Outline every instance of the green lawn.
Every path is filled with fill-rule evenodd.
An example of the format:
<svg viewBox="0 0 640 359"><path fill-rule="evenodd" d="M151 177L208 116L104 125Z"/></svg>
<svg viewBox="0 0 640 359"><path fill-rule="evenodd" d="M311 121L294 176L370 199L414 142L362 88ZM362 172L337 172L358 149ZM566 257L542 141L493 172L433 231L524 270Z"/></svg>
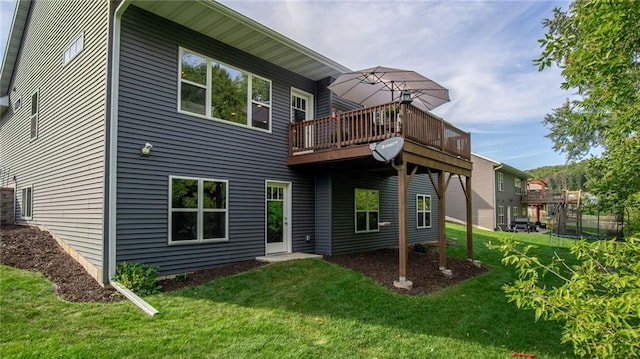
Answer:
<svg viewBox="0 0 640 359"><path fill-rule="evenodd" d="M51 284L40 275L0 265L0 358L51 358L257 358L510 358L513 351L536 354L536 358L563 358L571 356L571 347L560 344L561 327L556 322L534 322L532 311L518 311L513 303L508 304L500 287L515 278L513 271L500 265L501 254L487 249L485 243L504 234L475 230L474 237L476 258L493 269L488 273L431 295L409 297L391 293L360 274L320 260L305 260L272 264L248 272L177 292L159 294L144 298L161 313L151 318L129 302L106 304L80 304L64 302L54 295ZM464 257L466 252L464 227L448 224L447 237L461 244L449 248L449 255ZM540 244L536 254L541 257L552 256L548 235L513 234L523 241Z"/></svg>

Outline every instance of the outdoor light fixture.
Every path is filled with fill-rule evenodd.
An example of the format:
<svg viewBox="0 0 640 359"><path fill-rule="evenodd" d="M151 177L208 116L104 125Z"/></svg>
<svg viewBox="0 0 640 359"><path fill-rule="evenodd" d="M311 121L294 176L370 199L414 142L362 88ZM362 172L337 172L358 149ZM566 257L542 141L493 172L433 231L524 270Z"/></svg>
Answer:
<svg viewBox="0 0 640 359"><path fill-rule="evenodd" d="M400 104L410 104L413 100L411 91L406 90L402 90L400 94Z"/></svg>
<svg viewBox="0 0 640 359"><path fill-rule="evenodd" d="M144 147L141 148L141 155L146 157L150 155L151 149L153 146L153 145L149 143L145 143Z"/></svg>

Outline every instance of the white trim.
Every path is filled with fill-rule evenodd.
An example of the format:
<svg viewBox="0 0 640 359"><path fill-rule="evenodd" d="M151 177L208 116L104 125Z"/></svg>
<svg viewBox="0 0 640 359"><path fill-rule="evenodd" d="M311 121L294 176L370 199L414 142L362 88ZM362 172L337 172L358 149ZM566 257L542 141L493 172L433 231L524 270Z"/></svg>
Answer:
<svg viewBox="0 0 640 359"><path fill-rule="evenodd" d="M425 229L432 228L433 216L432 217L433 212L432 207L433 204L431 195L421 194L416 194L416 228L419 229ZM429 213L429 224L428 226L424 225L423 226L419 226L419 220L418 220L421 214L422 213ZM418 206L418 201L419 197L424 197L423 201L427 199L428 197L429 205L429 210L419 209Z"/></svg>
<svg viewBox="0 0 640 359"><path fill-rule="evenodd" d="M38 139L39 133L39 127L40 107L41 99L40 92L39 88L32 93L30 107L31 111L29 117L29 121L30 125L29 127L30 131L29 135L30 137L30 141L34 141ZM35 134L36 135L32 136L32 123L35 116ZM35 114L33 111L33 101L35 95L36 101L36 105Z"/></svg>
<svg viewBox="0 0 640 359"><path fill-rule="evenodd" d="M272 133L273 123L273 106L274 102L273 95L273 81L269 79L211 57L181 46L178 46L178 67L177 77L178 87L176 109L178 113L237 126L267 133ZM239 72L247 76L247 92L246 96L247 110L246 124L239 123L215 117L211 113L211 93L212 89L211 76L211 68L213 63L219 64ZM187 80L182 79L182 56L186 52L196 55L205 59L207 68L207 72L206 85L204 85ZM205 89L205 115L181 109L181 96L182 82ZM252 93L253 79L256 78L269 82L269 103L263 103L253 100ZM251 110L254 103L269 108L269 129L253 126L253 118Z"/></svg>
<svg viewBox="0 0 640 359"><path fill-rule="evenodd" d="M379 190L363 188L354 188L354 229L354 233L358 234L363 233L371 233L380 232L380 195ZM378 195L378 210L376 211L369 210L359 211L367 213L366 219L367 229L365 230L358 231L357 224L357 216L358 212L356 200L356 190L360 190L372 192L376 192ZM378 212L378 224L376 229L372 230L370 228L369 222L369 218L368 214L371 212Z"/></svg>
<svg viewBox="0 0 640 359"><path fill-rule="evenodd" d="M110 98L111 104L109 109L110 113L109 144L109 173L108 175L109 191L107 200L109 205L109 216L107 225L109 229L108 248L109 251L108 262L104 267L108 267L108 279L114 278L116 271L116 238L117 176L117 138L118 128L119 64L121 45L121 30L122 16L130 4L130 0L122 0L114 12L113 31L112 35L113 47L111 54L111 63Z"/></svg>
<svg viewBox="0 0 640 359"><path fill-rule="evenodd" d="M13 109L14 115L19 110L22 108L22 100L20 94L13 102ZM8 98L8 96L5 97Z"/></svg>
<svg viewBox="0 0 640 359"><path fill-rule="evenodd" d="M285 207L285 214L287 223L286 228L286 238L285 249L286 253L292 253L292 208L293 204L292 193L292 182L285 181L269 180L265 180L264 190L265 216L264 238L265 248L265 256L268 255L267 250L267 210L266 205L267 197L266 192L269 184L284 185L285 189L285 199L284 203Z"/></svg>
<svg viewBox="0 0 640 359"><path fill-rule="evenodd" d="M168 192L168 214L167 218L168 224L168 230L167 234L168 240L168 245L194 244L220 242L227 242L229 239L229 181L218 179L194 177L169 175ZM172 185L174 179L190 180L197 181L198 187L198 207L194 209L174 209L172 202ZM172 240L172 212L184 212L186 213L197 212L197 228L196 239L192 240ZM206 210L203 206L203 189L204 182L221 182L225 184L225 207L224 211L220 210ZM219 238L207 239L203 238L203 233L204 227L203 218L205 212L225 212L225 233L223 238Z"/></svg>
<svg viewBox="0 0 640 359"><path fill-rule="evenodd" d="M66 66L84 50L84 33L83 31L75 37L69 42L63 51L62 58L62 62L63 66Z"/></svg>
<svg viewBox="0 0 640 359"><path fill-rule="evenodd" d="M28 185L20 187L20 218L26 220L33 220L33 213L34 193L33 184ZM24 190L28 190L29 194L29 201L28 205L30 214L31 215L25 216L25 201Z"/></svg>
<svg viewBox="0 0 640 359"><path fill-rule="evenodd" d="M306 114L306 120L312 120L315 116L315 104L314 95L312 94L294 87L290 87L290 95L289 106L290 112L292 109L291 101L294 95L306 99L307 103ZM293 119L291 117L291 112L290 114L289 123L293 123Z"/></svg>

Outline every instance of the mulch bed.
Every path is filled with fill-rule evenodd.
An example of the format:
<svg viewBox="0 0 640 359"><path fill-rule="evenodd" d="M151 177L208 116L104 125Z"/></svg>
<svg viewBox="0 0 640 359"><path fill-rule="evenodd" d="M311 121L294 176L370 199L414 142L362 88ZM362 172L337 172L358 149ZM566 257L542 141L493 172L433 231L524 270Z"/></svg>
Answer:
<svg viewBox="0 0 640 359"><path fill-rule="evenodd" d="M75 302L113 302L123 300L122 296L116 294L115 290L101 287L81 266L62 250L55 240L47 233L36 228L24 226L3 226L0 230L0 264L41 273L54 283L54 289L65 300ZM398 279L398 249L383 249L373 251L335 256L324 256L325 260L362 273L388 289L402 294L417 295L432 292L488 271L485 267L477 267L468 261L455 258L447 258L447 269L452 270L452 276L446 276L438 270L438 256L436 252L421 253L409 250L408 271L407 278L413 282L413 289L408 291L394 287L392 282ZM185 287L202 284L221 277L237 274L264 265L256 261L246 261L191 273L186 276L186 280L166 279L159 281L163 292L178 290Z"/></svg>

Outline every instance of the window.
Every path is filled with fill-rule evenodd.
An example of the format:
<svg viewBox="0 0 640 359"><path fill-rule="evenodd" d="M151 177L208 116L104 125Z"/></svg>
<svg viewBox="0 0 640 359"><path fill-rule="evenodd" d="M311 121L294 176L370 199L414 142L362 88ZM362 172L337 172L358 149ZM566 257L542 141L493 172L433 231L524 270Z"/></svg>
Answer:
<svg viewBox="0 0 640 359"><path fill-rule="evenodd" d="M33 212L33 186L29 186L22 188L21 207L21 217L25 219L31 219Z"/></svg>
<svg viewBox="0 0 640 359"><path fill-rule="evenodd" d="M416 200L417 218L417 228L431 228L431 196L425 195L417 194Z"/></svg>
<svg viewBox="0 0 640 359"><path fill-rule="evenodd" d="M504 174L501 172L497 172L498 190L499 191L504 191Z"/></svg>
<svg viewBox="0 0 640 359"><path fill-rule="evenodd" d="M169 231L170 235L169 243L190 243L194 242L227 240L228 228L228 182L221 180L170 177L169 212Z"/></svg>
<svg viewBox="0 0 640 359"><path fill-rule="evenodd" d="M378 225L379 215L379 193L377 190L359 189L355 189L355 232L357 233L378 231L379 229Z"/></svg>
<svg viewBox="0 0 640 359"><path fill-rule="evenodd" d="M13 109L14 113L18 111L22 106L21 97L17 97L13 104Z"/></svg>
<svg viewBox="0 0 640 359"><path fill-rule="evenodd" d="M517 218L520 212L519 208L514 206L513 209L514 218Z"/></svg>
<svg viewBox="0 0 640 359"><path fill-rule="evenodd" d="M82 33L76 37L63 52L63 64L66 65L81 52L84 48L84 42L83 33Z"/></svg>
<svg viewBox="0 0 640 359"><path fill-rule="evenodd" d="M202 116L206 118L220 120L252 128L270 131L271 125L271 81L257 76L187 50L180 49L179 111Z"/></svg>
<svg viewBox="0 0 640 359"><path fill-rule="evenodd" d="M504 206L498 206L498 224L504 224Z"/></svg>
<svg viewBox="0 0 640 359"><path fill-rule="evenodd" d="M38 132L39 110L39 92L35 92L31 98L31 107L30 130L30 138L35 140L38 136Z"/></svg>
<svg viewBox="0 0 640 359"><path fill-rule="evenodd" d="M519 178L514 178L514 182L515 192L517 194L522 194L522 180Z"/></svg>

